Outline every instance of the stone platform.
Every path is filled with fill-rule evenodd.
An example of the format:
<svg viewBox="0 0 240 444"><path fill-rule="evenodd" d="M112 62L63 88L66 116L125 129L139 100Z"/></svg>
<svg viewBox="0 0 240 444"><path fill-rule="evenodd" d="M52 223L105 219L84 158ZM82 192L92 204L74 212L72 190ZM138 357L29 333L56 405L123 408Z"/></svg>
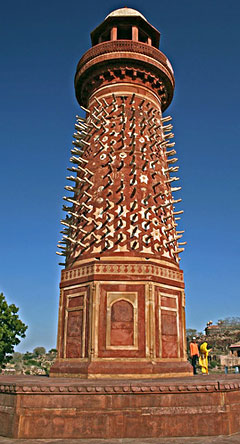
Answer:
<svg viewBox="0 0 240 444"><path fill-rule="evenodd" d="M240 444L240 434L236 434L228 436L220 435L222 436L186 437L162 438L140 438L106 439L39 439L16 439L12 438L0 437L0 444Z"/></svg>
<svg viewBox="0 0 240 444"><path fill-rule="evenodd" d="M240 375L214 375L204 376L200 375L195 377L154 379L155 380L83 380L63 378L55 378L20 376L0 376L0 435L11 438L34 439L106 439L111 440L136 438L187 437L229 435L240 432Z"/></svg>

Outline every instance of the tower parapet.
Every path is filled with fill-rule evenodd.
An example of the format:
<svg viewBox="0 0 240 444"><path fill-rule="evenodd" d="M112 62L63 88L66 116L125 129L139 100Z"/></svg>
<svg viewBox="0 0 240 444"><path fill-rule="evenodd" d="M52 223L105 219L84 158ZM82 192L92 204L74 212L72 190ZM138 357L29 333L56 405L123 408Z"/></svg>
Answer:
<svg viewBox="0 0 240 444"><path fill-rule="evenodd" d="M182 211L176 210L175 205L182 200L174 197L172 192L178 192L181 188L173 185L179 178L170 174L177 171L172 129L171 118L162 116L162 112L168 107L172 99L174 88L174 75L170 62L158 49L160 34L139 12L129 8L122 8L111 13L91 34L93 47L83 55L78 64L75 79L76 96L79 103L86 112L86 118L77 117L73 154L70 179L74 184L65 188L73 194L64 198L67 203L63 208L68 214L63 222L64 229L60 255L66 256L65 268L62 272L58 338L58 359L51 371L51 376L66 375L85 377L162 377L172 375L185 375L190 373L185 351L185 304L183 274L179 267L179 255L183 249L181 239L183 231L177 231L177 221Z"/></svg>
<svg viewBox="0 0 240 444"><path fill-rule="evenodd" d="M108 85L110 90L112 85L119 83L126 83L130 82L132 87L138 85L143 87L143 93L150 93L156 96L156 100L161 101L161 108L162 112L168 107L172 100L174 88L174 75L172 67L166 56L158 49L160 37L160 33L151 25L147 21L142 14L129 8L121 8L108 15L104 21L91 34L92 44L92 48L87 51L79 61L75 78L75 83L76 95L80 105L87 106L91 96L97 92L101 86Z"/></svg>

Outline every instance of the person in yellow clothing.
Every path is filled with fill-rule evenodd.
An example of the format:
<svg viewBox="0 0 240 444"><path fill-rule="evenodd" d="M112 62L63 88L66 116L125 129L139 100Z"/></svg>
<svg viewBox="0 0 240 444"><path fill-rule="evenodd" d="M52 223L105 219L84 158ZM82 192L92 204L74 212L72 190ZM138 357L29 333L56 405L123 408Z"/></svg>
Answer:
<svg viewBox="0 0 240 444"><path fill-rule="evenodd" d="M201 370L203 374L208 374L208 356L211 349L208 349L208 345L207 342L203 342L200 347L199 365L201 366Z"/></svg>

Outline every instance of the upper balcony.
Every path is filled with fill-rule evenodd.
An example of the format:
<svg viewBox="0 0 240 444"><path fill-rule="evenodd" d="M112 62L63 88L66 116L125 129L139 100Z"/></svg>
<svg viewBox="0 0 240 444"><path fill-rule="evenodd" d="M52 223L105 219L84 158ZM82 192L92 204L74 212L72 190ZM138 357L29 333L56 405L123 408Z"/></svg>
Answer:
<svg viewBox="0 0 240 444"><path fill-rule="evenodd" d="M160 35L159 31L150 24L141 13L131 8L124 7L114 11L108 15L104 21L91 33L92 47L100 43L115 40L130 40L145 43L156 48L159 48Z"/></svg>

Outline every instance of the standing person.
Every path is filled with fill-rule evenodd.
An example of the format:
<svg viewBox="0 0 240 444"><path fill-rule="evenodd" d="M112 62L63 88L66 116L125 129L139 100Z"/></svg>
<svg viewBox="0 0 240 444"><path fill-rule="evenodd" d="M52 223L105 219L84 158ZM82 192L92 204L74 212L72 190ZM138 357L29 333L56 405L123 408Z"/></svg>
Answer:
<svg viewBox="0 0 240 444"><path fill-rule="evenodd" d="M196 367L197 363L197 360L199 356L199 352L197 343L196 342L196 337L193 337L191 342L190 345L190 353L192 362L193 370L193 374L196 375L197 373Z"/></svg>
<svg viewBox="0 0 240 444"><path fill-rule="evenodd" d="M199 363L201 367L201 369L203 374L208 374L208 356L211 349L208 349L208 345L207 342L203 342L200 347L200 352Z"/></svg>

